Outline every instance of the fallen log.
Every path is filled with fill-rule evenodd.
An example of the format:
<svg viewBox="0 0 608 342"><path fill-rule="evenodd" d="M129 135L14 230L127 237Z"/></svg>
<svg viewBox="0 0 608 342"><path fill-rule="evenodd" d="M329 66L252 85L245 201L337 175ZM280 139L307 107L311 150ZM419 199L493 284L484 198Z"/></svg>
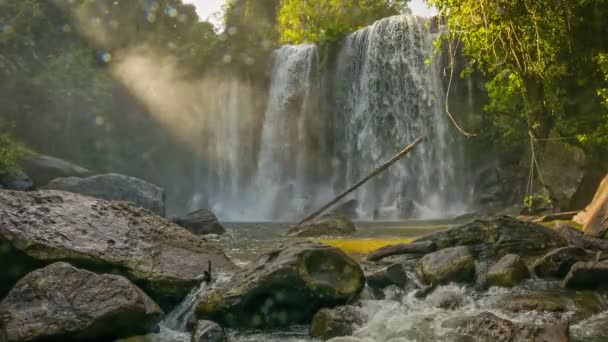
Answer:
<svg viewBox="0 0 608 342"><path fill-rule="evenodd" d="M586 235L581 231L566 224L560 224L556 226L555 231L571 245L580 247L591 250L595 250L608 251L608 241Z"/></svg>
<svg viewBox="0 0 608 342"><path fill-rule="evenodd" d="M407 146L389 160L374 170L374 171L351 187L317 210L305 218L300 221L297 225L301 225L305 223L314 219L320 215L325 211L337 203L342 199L357 189L371 179L384 171L411 152L416 146L424 140L424 137L419 137L411 144Z"/></svg>

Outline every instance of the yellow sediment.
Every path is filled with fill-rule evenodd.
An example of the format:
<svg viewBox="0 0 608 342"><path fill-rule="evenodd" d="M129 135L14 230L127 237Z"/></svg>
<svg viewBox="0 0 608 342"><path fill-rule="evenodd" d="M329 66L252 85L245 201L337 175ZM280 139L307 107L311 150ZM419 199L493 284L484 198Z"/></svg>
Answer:
<svg viewBox="0 0 608 342"><path fill-rule="evenodd" d="M384 246L403 243L407 243L411 242L415 238L400 238L398 239L321 239L320 242L327 245L340 249L347 253L352 254L366 254Z"/></svg>

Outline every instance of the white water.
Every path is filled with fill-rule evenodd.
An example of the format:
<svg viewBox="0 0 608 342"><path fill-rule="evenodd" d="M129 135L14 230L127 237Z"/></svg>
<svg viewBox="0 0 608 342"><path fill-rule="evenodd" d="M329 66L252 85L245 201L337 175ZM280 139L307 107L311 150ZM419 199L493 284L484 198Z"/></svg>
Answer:
<svg viewBox="0 0 608 342"><path fill-rule="evenodd" d="M467 209L469 201L465 186L461 147L444 109L444 92L441 69L437 62L425 63L433 54L434 35L427 29L425 20L411 16L397 16L384 19L347 37L341 42L339 51L327 57L314 45L284 46L275 51L270 85L262 118L252 114L253 95L235 85L219 92L214 98L217 119L208 150L206 169L201 168L202 190L196 199L205 199L222 220L292 220L300 218L364 176L422 134L428 139L404 160L394 165L390 171L362 187L353 197L358 201L358 213L362 219L437 218L460 214ZM199 201L191 205L205 205Z"/></svg>

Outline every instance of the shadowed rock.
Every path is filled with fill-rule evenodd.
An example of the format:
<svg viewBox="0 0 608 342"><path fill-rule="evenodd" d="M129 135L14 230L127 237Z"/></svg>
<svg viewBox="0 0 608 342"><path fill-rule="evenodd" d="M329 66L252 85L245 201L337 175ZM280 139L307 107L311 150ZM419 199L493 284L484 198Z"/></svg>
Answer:
<svg viewBox="0 0 608 342"><path fill-rule="evenodd" d="M437 247L435 243L431 241L421 241L421 242L398 244L385 246L378 249L372 252L366 259L370 261L379 261L387 257L396 255L409 254L422 255L430 253L436 251Z"/></svg>
<svg viewBox="0 0 608 342"><path fill-rule="evenodd" d="M191 342L223 342L227 341L227 339L224 330L221 326L214 322L202 320L197 322L196 326L192 334Z"/></svg>
<svg viewBox="0 0 608 342"><path fill-rule="evenodd" d="M552 251L537 260L534 264L533 268L536 275L541 278L563 278L574 264L580 261L587 261L593 258L594 254L580 247L573 246L575 247L563 247Z"/></svg>
<svg viewBox="0 0 608 342"><path fill-rule="evenodd" d="M236 274L226 283L220 285L200 299L195 311L198 318L213 320L227 327L240 328L263 328L289 326L295 324L308 324L314 314L321 308L345 304L360 293L365 283L363 272L358 264L339 249L313 243L297 243L289 246L282 247L265 255Z"/></svg>
<svg viewBox="0 0 608 342"><path fill-rule="evenodd" d="M109 340L156 331L163 312L144 292L122 276L112 275L100 275L75 268L62 261L30 273L18 282L8 295L0 304L0 325L8 341L58 341Z"/></svg>
<svg viewBox="0 0 608 342"><path fill-rule="evenodd" d="M32 180L21 170L0 170L0 185L9 190L27 191L32 189L34 185Z"/></svg>
<svg viewBox="0 0 608 342"><path fill-rule="evenodd" d="M603 261L599 262L592 261L590 262L578 262L573 265L561 284L565 287L575 289L583 289L606 288L608 287L608 262Z"/></svg>
<svg viewBox="0 0 608 342"><path fill-rule="evenodd" d="M367 276L367 283L372 289L380 290L388 286L393 285L397 286L401 288L407 283L408 276L406 267L400 263L396 263L380 269Z"/></svg>
<svg viewBox="0 0 608 342"><path fill-rule="evenodd" d="M201 209L188 214L183 217L180 217L172 219L173 222L187 229L197 235L202 235L213 234L220 235L226 232L225 228L220 224L216 216L209 210L205 209Z"/></svg>
<svg viewBox="0 0 608 342"><path fill-rule="evenodd" d="M70 177L68 178L58 178L53 180L47 185L42 188L46 190L60 190L111 201L124 201L131 202L156 214L161 216L165 216L165 191L161 188L157 186L136 178L117 174L103 174L85 178Z"/></svg>
<svg viewBox="0 0 608 342"><path fill-rule="evenodd" d="M508 254L502 258L489 269L486 278L489 286L494 286L511 287L518 284L530 276L529 271L524 261L518 255L512 254Z"/></svg>
<svg viewBox="0 0 608 342"><path fill-rule="evenodd" d="M194 286L198 284L198 278L206 271L209 260L216 270L230 269L234 267L224 254L211 244L180 227L133 204L126 202L109 202L71 193L58 191L17 192L0 190L0 240L6 241L16 250L33 259L46 263L65 261L91 269L121 273L139 285L158 301L174 303L182 298ZM0 265L4 269L15 266L9 249L8 255L0 253Z"/></svg>
<svg viewBox="0 0 608 342"><path fill-rule="evenodd" d="M56 178L69 177L88 177L95 174L91 171L61 159L49 156L36 154L24 156L19 163L22 169L31 179L37 188L47 185L50 181Z"/></svg>

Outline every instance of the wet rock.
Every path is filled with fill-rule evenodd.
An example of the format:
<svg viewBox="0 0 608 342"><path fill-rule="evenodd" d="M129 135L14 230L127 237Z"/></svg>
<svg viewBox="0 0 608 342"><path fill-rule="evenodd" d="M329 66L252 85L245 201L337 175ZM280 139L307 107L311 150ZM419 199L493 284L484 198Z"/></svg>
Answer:
<svg viewBox="0 0 608 342"><path fill-rule="evenodd" d="M0 185L7 189L12 190L23 191L27 191L32 189L34 185L32 180L21 170L17 169L15 170L0 170Z"/></svg>
<svg viewBox="0 0 608 342"><path fill-rule="evenodd" d="M366 276L367 280L367 284L373 289L380 290L391 285L394 285L400 288L403 288L407 282L408 277L407 275L406 268L402 263L396 263L380 269Z"/></svg>
<svg viewBox="0 0 608 342"><path fill-rule="evenodd" d="M538 326L529 324L518 324L499 317L489 312L485 312L475 317L466 320L461 329L461 334L468 339L465 341L494 342L569 342L569 322L559 321Z"/></svg>
<svg viewBox="0 0 608 342"><path fill-rule="evenodd" d="M585 319L608 309L608 304L600 293L593 291L574 291L562 289L536 289L524 294L509 294L502 298L497 303L496 308L504 311L517 312L527 312L532 311L561 314L562 313L574 313L569 317L574 321Z"/></svg>
<svg viewBox="0 0 608 342"><path fill-rule="evenodd" d="M599 238L605 238L606 233L608 230L608 174L600 184L591 202L584 211L575 216L574 221L579 223L583 226L583 230L586 235Z"/></svg>
<svg viewBox="0 0 608 342"><path fill-rule="evenodd" d="M53 180L47 185L42 188L46 190L60 190L111 201L124 201L131 202L156 214L161 216L165 216L165 193L163 189L159 187L136 178L117 174L103 174L85 178L70 177L66 178L58 178Z"/></svg>
<svg viewBox="0 0 608 342"><path fill-rule="evenodd" d="M494 286L511 287L518 284L530 276L529 271L524 261L518 255L512 254L507 254L491 267L488 272L486 277L488 286Z"/></svg>
<svg viewBox="0 0 608 342"><path fill-rule="evenodd" d="M196 323L196 326L192 334L191 342L224 342L228 341L223 328L215 322L201 320Z"/></svg>
<svg viewBox="0 0 608 342"><path fill-rule="evenodd" d="M473 279L475 272L475 260L468 247L462 246L459 247L447 248L425 255L420 261L419 273L424 281L428 284L442 284L450 282L467 282Z"/></svg>
<svg viewBox="0 0 608 342"><path fill-rule="evenodd" d="M585 289L604 288L608 287L608 262L604 261L597 262L593 261L589 262L578 262L573 265L562 282L563 287L575 289Z"/></svg>
<svg viewBox="0 0 608 342"><path fill-rule="evenodd" d="M364 323L365 319L365 315L360 308L353 306L343 306L330 309L327 308L322 309L314 315L310 329L310 335L313 337L318 338L324 341L337 337L350 336L354 333L356 328Z"/></svg>
<svg viewBox="0 0 608 342"><path fill-rule="evenodd" d="M52 180L56 178L69 177L89 177L95 174L91 171L61 159L43 155L37 154L24 156L19 163L21 168L30 178L33 182L35 187L38 188L47 185Z"/></svg>
<svg viewBox="0 0 608 342"><path fill-rule="evenodd" d="M163 312L145 293L124 277L115 275L101 275L78 269L66 263L60 262L32 272L19 281L4 300L0 304L0 321L7 341L72 340L109 340L156 331Z"/></svg>
<svg viewBox="0 0 608 342"><path fill-rule="evenodd" d="M533 266L534 273L541 278L563 278L574 264L580 261L586 261L593 258L594 254L580 247L562 247L550 252L536 261Z"/></svg>
<svg viewBox="0 0 608 342"><path fill-rule="evenodd" d="M382 247L372 252L366 259L370 261L379 261L387 257L391 256L407 254L424 255L436 251L437 247L435 243L431 241L422 241L420 242L410 243L390 245Z"/></svg>
<svg viewBox="0 0 608 342"><path fill-rule="evenodd" d="M214 213L206 209L201 209L181 217L172 219L173 222L187 229L197 235L205 235L212 234L221 235L226 232L225 228L220 224Z"/></svg>
<svg viewBox="0 0 608 342"><path fill-rule="evenodd" d="M473 254L485 260L497 260L507 254L517 254L523 258L542 255L553 249L566 246L566 242L559 234L552 230L534 223L521 221L511 217L500 217L492 220L479 220L432 234L416 240L415 242L428 241L434 242L438 249L459 246L469 246Z"/></svg>
<svg viewBox="0 0 608 342"><path fill-rule="evenodd" d="M7 268L14 267L11 250L16 250L33 260L45 263L65 261L82 267L122 274L140 286L159 303L174 304L189 292L198 282L210 262L216 270L233 269L233 265L222 252L211 244L182 228L131 203L125 202L109 202L67 192L53 191L20 192L0 190L0 240L10 243L11 248L5 254L0 250L0 266Z"/></svg>
<svg viewBox="0 0 608 342"><path fill-rule="evenodd" d="M227 282L217 287L202 298L196 306L195 312L198 318L216 321L226 327L241 328L263 328L289 326L295 324L308 324L315 313L322 308L345 304L357 296L363 289L365 282L363 272L358 264L339 249L308 242L302 242L282 247L265 255L236 274Z"/></svg>
<svg viewBox="0 0 608 342"><path fill-rule="evenodd" d="M310 223L305 223L305 224L293 227L288 231L287 235L291 236L304 237L333 236L342 236L355 234L356 230L354 224L347 216L330 214L328 215L324 215Z"/></svg>

